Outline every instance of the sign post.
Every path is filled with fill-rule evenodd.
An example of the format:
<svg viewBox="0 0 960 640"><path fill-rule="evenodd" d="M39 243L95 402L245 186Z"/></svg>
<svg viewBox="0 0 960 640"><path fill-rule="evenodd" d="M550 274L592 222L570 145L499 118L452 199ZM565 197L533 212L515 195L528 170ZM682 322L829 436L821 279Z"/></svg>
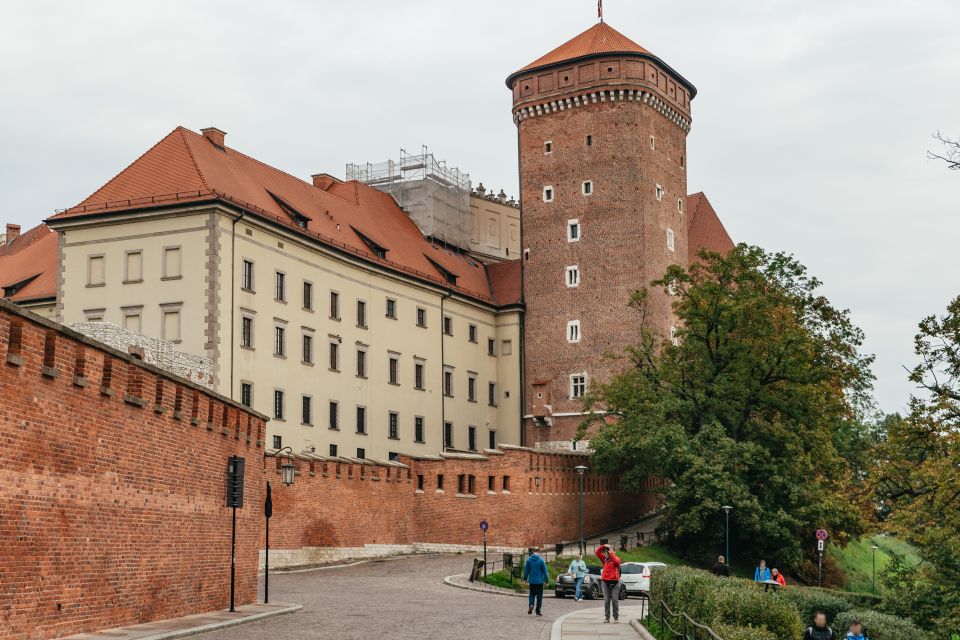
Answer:
<svg viewBox="0 0 960 640"><path fill-rule="evenodd" d="M823 556L825 548L825 542L828 537L828 532L823 529L819 529L816 533L818 556L818 586L822 587Z"/></svg>
<svg viewBox="0 0 960 640"><path fill-rule="evenodd" d="M230 576L230 612L235 612L235 564L236 542L236 510L243 507L244 472L245 462L244 458L232 455L228 460L226 498L226 506L232 509L231 563Z"/></svg>
<svg viewBox="0 0 960 640"><path fill-rule="evenodd" d="M269 526L272 515L272 495L271 486L268 480L266 484L266 496L264 505L265 525L265 562L264 585L264 604L269 603L269 553L270 549L269 536Z"/></svg>
<svg viewBox="0 0 960 640"><path fill-rule="evenodd" d="M487 575L487 531L489 526L487 520L480 520L480 528L483 534L483 549L484 571L484 577L488 576Z"/></svg>

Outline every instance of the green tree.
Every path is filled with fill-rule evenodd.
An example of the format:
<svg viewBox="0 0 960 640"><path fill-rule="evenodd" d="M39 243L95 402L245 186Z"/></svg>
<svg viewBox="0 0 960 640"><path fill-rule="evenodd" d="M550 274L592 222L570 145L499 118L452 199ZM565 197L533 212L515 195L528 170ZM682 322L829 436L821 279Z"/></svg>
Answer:
<svg viewBox="0 0 960 640"><path fill-rule="evenodd" d="M921 626L938 627L960 633L960 300L959 296L949 304L944 314L930 316L922 320L915 341L915 351L920 363L911 371L910 378L922 391L911 399L909 414L905 418L888 421L884 442L876 449L875 485L880 506L879 513L887 528L918 546L922 560L917 568L896 562L884 577L896 595L888 604L895 613L913 617Z"/></svg>
<svg viewBox="0 0 960 640"><path fill-rule="evenodd" d="M740 244L725 256L705 251L688 269L673 265L655 285L676 296L673 306L681 324L675 345L645 325L646 291L636 293L630 304L637 309L643 339L625 352L630 364L621 374L592 388L585 401L593 417L582 425L582 432L592 428L596 464L603 470L621 472L626 485L636 487L650 475L669 480L665 495L665 528L674 546L688 555L705 558L723 549L724 523L721 505L732 504L731 534L735 560L763 558L798 572L817 528L827 527L841 543L861 532L864 519L851 485L862 461L845 459L838 447L855 450L864 418L858 408L869 404L871 358L861 354L862 332L851 323L847 312L836 309L818 291L820 283L790 256Z"/></svg>

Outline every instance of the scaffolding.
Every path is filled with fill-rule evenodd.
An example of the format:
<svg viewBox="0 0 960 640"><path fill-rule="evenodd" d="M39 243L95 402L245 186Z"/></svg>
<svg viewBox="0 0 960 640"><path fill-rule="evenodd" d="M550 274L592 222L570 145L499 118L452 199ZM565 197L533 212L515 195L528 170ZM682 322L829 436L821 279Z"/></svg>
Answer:
<svg viewBox="0 0 960 640"><path fill-rule="evenodd" d="M470 199L471 187L469 175L439 160L424 146L420 154L410 154L401 148L399 161L390 160L374 164L346 164L346 180L357 180L393 196L399 205L409 216L425 236L464 249L468 248L471 235L470 212Z"/></svg>

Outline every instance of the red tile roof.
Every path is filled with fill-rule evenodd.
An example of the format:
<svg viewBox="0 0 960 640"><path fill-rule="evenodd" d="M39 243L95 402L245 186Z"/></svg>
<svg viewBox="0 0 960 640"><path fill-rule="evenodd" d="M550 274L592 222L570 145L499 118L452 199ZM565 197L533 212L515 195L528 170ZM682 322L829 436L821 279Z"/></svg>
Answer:
<svg viewBox="0 0 960 640"><path fill-rule="evenodd" d="M58 249L57 234L42 224L28 231L8 244L0 246L0 296L5 297L15 302L22 303L56 297L57 279L57 261ZM12 296L7 294L13 288Z"/></svg>
<svg viewBox="0 0 960 640"><path fill-rule="evenodd" d="M493 297L499 305L507 305L520 303L522 290L521 283L521 267L520 260L514 260L497 263L487 264L487 272Z"/></svg>
<svg viewBox="0 0 960 640"><path fill-rule="evenodd" d="M688 258L691 262L698 260L697 253L702 249L724 254L730 251L735 245L704 193L700 192L687 197L688 233Z"/></svg>
<svg viewBox="0 0 960 640"><path fill-rule="evenodd" d="M570 60L592 55L616 53L635 53L651 55L651 52L608 25L604 22L600 22L529 64L515 73L521 73L532 69L561 63Z"/></svg>
<svg viewBox="0 0 960 640"><path fill-rule="evenodd" d="M484 265L455 251L437 246L428 241L391 196L356 181L334 182L324 190L227 147L219 147L203 136L179 126L119 174L78 205L49 218L51 223L80 216L109 215L133 209L210 201L222 201L239 207L251 214L286 226L324 244L413 277L456 290L474 298L495 304ZM388 251L381 259L357 232ZM290 208L307 220L307 230L300 229L291 217ZM434 263L456 276L456 285L450 285Z"/></svg>

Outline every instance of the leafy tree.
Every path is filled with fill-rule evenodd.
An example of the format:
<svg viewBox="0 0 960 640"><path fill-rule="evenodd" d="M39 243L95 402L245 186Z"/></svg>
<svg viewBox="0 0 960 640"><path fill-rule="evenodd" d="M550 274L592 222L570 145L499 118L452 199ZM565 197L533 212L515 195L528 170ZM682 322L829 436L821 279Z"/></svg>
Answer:
<svg viewBox="0 0 960 640"><path fill-rule="evenodd" d="M652 284L677 296L673 306L681 325L675 345L645 325L647 292L639 291L631 301L641 325L641 343L627 348L628 367L619 375L592 388L584 404L594 412L580 430L596 429L592 439L596 464L603 470L621 472L625 483L637 488L646 476L666 479L664 526L673 544L687 554L705 559L723 549L724 517L721 506L731 504L731 555L751 561L762 556L784 568L801 569L804 550L811 548L815 529L827 527L841 543L861 532L864 518L850 487L862 462L843 459L842 450L855 450L863 435L861 407L869 405L871 358L861 354L862 332L852 324L846 311L837 310L817 291L820 285L794 258L741 244L724 256L704 251L690 267L670 266L664 277Z"/></svg>
<svg viewBox="0 0 960 640"><path fill-rule="evenodd" d="M911 399L909 415L888 424L885 441L877 448L875 485L880 503L880 516L887 527L918 546L923 562L916 568L897 563L886 577L891 586L902 587L890 604L898 614L915 616L917 622L929 628L936 626L960 633L960 300L959 296L949 304L944 314L930 316L922 320L915 341L915 351L920 363L911 371L910 378L922 391Z"/></svg>

